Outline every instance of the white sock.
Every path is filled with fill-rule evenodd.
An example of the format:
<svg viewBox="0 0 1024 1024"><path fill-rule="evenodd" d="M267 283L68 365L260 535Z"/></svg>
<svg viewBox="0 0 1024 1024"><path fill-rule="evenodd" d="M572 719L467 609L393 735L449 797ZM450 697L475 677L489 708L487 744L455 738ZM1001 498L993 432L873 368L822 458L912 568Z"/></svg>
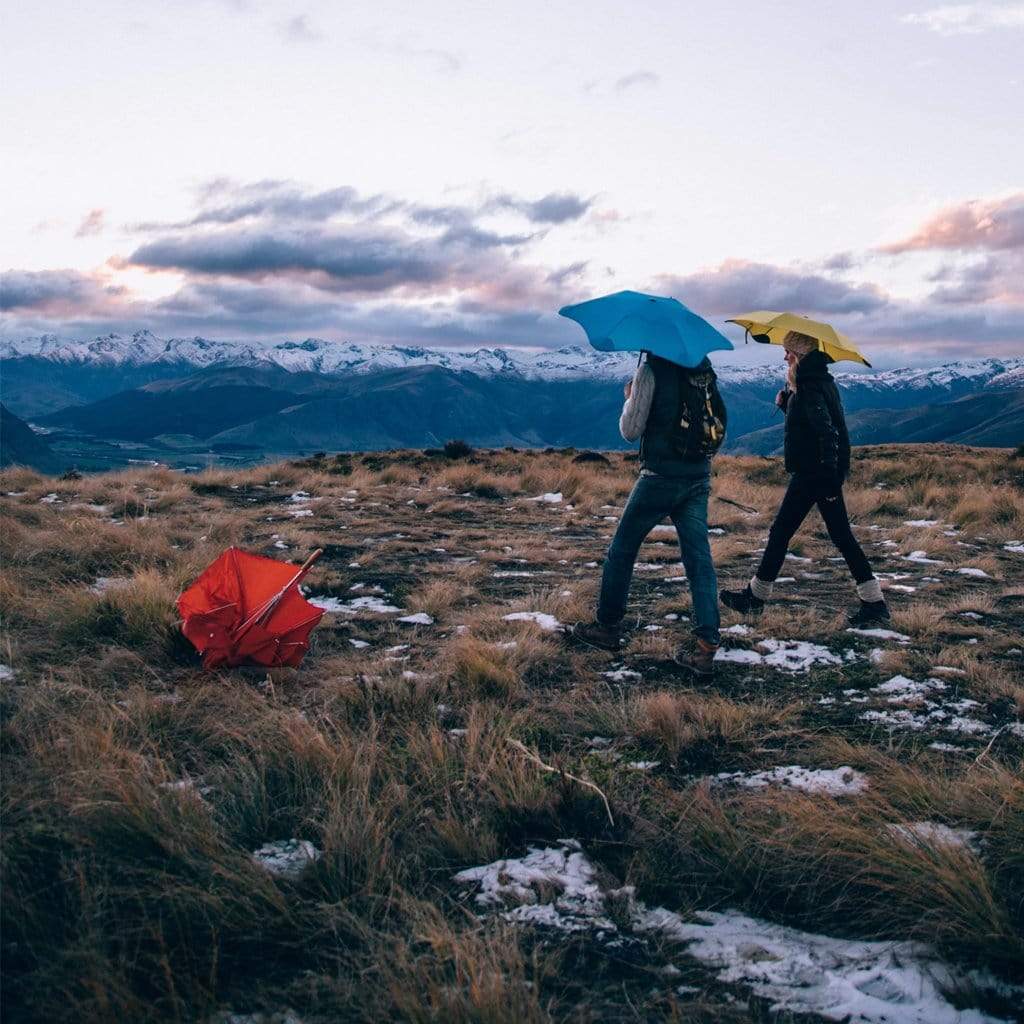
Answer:
<svg viewBox="0 0 1024 1024"><path fill-rule="evenodd" d="M884 600L879 581L875 577L861 583L857 584L856 588L859 598L863 601L869 603L876 603Z"/></svg>
<svg viewBox="0 0 1024 1024"><path fill-rule="evenodd" d="M773 581L762 581L756 575L750 579L750 588L754 596L759 600L766 601L770 599L773 589Z"/></svg>

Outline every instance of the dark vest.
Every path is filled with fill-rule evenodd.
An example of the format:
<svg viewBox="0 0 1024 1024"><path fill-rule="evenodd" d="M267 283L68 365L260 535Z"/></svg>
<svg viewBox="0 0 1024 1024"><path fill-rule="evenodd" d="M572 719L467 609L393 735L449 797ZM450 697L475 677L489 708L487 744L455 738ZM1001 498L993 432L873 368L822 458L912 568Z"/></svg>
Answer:
<svg viewBox="0 0 1024 1024"><path fill-rule="evenodd" d="M655 390L645 429L641 439L640 456L641 468L661 476L698 478L710 474L710 459L703 457L688 459L681 457L670 442L669 435L680 406L680 386L688 371L664 359L648 354L647 363L655 376Z"/></svg>

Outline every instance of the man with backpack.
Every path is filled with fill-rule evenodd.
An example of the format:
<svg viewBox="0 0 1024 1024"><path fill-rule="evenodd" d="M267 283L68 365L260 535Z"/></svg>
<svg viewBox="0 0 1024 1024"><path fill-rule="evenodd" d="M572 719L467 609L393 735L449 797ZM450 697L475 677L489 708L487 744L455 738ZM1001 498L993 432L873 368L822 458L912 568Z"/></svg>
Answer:
<svg viewBox="0 0 1024 1024"><path fill-rule="evenodd" d="M720 638L717 581L708 538L707 523L711 459L725 439L726 412L710 362L705 358L697 367L688 369L646 352L625 392L626 399L620 419L620 432L627 441L640 440L640 474L627 503L606 556L595 622L575 624L571 636L589 645L612 651L618 650L625 639L622 623L635 561L647 533L668 516L675 526L692 598L694 645L677 653L675 660L680 667L701 677L710 677Z"/></svg>

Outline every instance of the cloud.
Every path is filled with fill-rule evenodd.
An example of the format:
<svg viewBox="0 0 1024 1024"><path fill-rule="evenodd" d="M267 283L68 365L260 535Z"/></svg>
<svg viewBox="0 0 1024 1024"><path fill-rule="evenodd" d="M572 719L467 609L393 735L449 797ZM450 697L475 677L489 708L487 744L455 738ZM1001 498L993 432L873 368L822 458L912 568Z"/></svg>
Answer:
<svg viewBox="0 0 1024 1024"><path fill-rule="evenodd" d="M399 301L358 302L304 285L213 280L189 282L171 296L148 303L120 303L104 309L82 306L49 316L42 310L23 309L20 316L6 318L4 334L11 337L43 332L88 337L112 332L126 334L145 327L162 337L201 335L214 338L271 341L312 335L336 340L459 347L560 345L579 341L574 326L554 313L554 309L519 305L506 309L481 300L413 304Z"/></svg>
<svg viewBox="0 0 1024 1024"><path fill-rule="evenodd" d="M422 62L435 72L441 74L454 74L462 70L463 58L458 54L445 48L420 45L407 39L392 39L376 42L378 48L404 59L409 58Z"/></svg>
<svg viewBox="0 0 1024 1024"><path fill-rule="evenodd" d="M999 250L1024 248L1024 192L994 199L972 200L951 205L939 211L929 219L909 238L880 247L879 252L898 254L916 250Z"/></svg>
<svg viewBox="0 0 1024 1024"><path fill-rule="evenodd" d="M105 283L96 275L69 269L30 271L13 269L4 272L0 286L0 310L7 312L37 311L55 315L60 315L83 307L96 308L109 305L109 301L125 294L123 288Z"/></svg>
<svg viewBox="0 0 1024 1024"><path fill-rule="evenodd" d="M981 356L1018 355L1024 345L1024 311L1012 308L976 306L960 309L941 308L925 303L894 303L883 315L865 318L863 322L850 325L850 332L856 339L871 342L879 355L894 351L945 358L972 358Z"/></svg>
<svg viewBox="0 0 1024 1024"><path fill-rule="evenodd" d="M311 26L308 15L302 14L291 18L283 24L282 29L285 38L288 42L301 44L306 43L319 42L323 38L322 34Z"/></svg>
<svg viewBox="0 0 1024 1024"><path fill-rule="evenodd" d="M522 213L531 223L546 224L561 224L571 221L579 220L593 205L593 198L585 199L577 194L567 193L551 193L537 200L528 200L506 194L494 197L483 205L483 210L506 209Z"/></svg>
<svg viewBox="0 0 1024 1024"><path fill-rule="evenodd" d="M14 271L4 276L5 336L47 332L84 337L110 332L129 333L145 326L159 336L202 335L213 338L263 340L315 336L329 339L446 346L552 346L581 343L571 324L555 315L558 302L587 298L582 265L574 264L547 273L542 281L535 268L511 265L507 273L460 292L413 300L385 290L369 297L325 290L302 279L189 278L172 296L146 302L104 284L98 277L70 271L30 272ZM958 303L910 302L891 298L864 311L824 313L859 343L873 362L1019 354L1024 344L1024 307L999 302L975 303L966 293ZM711 274L719 277L718 301L730 303L721 316L749 305L770 307L783 293L746 292L740 300L730 292L739 279L728 263ZM786 269L754 264L758 273L744 278L750 286L799 276ZM679 285L677 295L700 312L713 317L706 295ZM693 281L689 278L662 279L661 283ZM955 287L955 275L942 285Z"/></svg>
<svg viewBox="0 0 1024 1024"><path fill-rule="evenodd" d="M857 266L859 262L852 252L841 252L828 257L821 262L821 267L826 270L842 271L851 269Z"/></svg>
<svg viewBox="0 0 1024 1024"><path fill-rule="evenodd" d="M585 273L589 265L589 261L581 261L556 269L547 275L546 281L557 288L565 287L570 281L579 281Z"/></svg>
<svg viewBox="0 0 1024 1024"><path fill-rule="evenodd" d="M930 295L934 301L949 304L976 304L999 303L1024 306L1024 250L1016 252L1000 252L988 254L982 258L962 265L945 266L931 278L941 283Z"/></svg>
<svg viewBox="0 0 1024 1024"><path fill-rule="evenodd" d="M900 19L903 23L922 26L942 36L975 35L995 30L1024 28L1024 3L965 3L935 7L922 12L906 14Z"/></svg>
<svg viewBox="0 0 1024 1024"><path fill-rule="evenodd" d="M190 279L232 279L266 283L293 282L356 299L392 295L402 299L481 302L507 308L517 303L532 309L560 306L557 288L569 273L526 263L525 250L533 241L585 216L595 201L570 192L553 192L535 199L508 193L486 194L471 203L431 205L382 194L365 196L348 186L313 192L290 182L265 181L242 185L219 179L205 184L199 194L200 210L190 219L168 225L139 225L152 235L120 263L155 271L175 270ZM526 224L525 230L508 230L515 218Z"/></svg>
<svg viewBox="0 0 1024 1024"><path fill-rule="evenodd" d="M75 237L80 238L94 236L101 233L105 226L105 211L99 207L90 211L83 219L75 232Z"/></svg>
<svg viewBox="0 0 1024 1024"><path fill-rule="evenodd" d="M393 229L296 229L262 228L232 228L216 231L164 237L142 245L128 258L128 263L152 269L172 269L201 275L222 275L260 279L276 276L310 275L326 290L374 292L414 285L442 282L451 271L437 242L415 239Z"/></svg>
<svg viewBox="0 0 1024 1024"><path fill-rule="evenodd" d="M948 253L952 259L930 277L940 285L929 296L936 302L949 305L1002 303L1012 305L1024 305L1024 192L995 198L965 201L947 206L926 220L916 232L906 239L880 247L879 252L897 255L920 251Z"/></svg>
<svg viewBox="0 0 1024 1024"><path fill-rule="evenodd" d="M558 265L534 263L534 241L552 236L585 218L589 224L602 216L593 199L564 190L533 198L502 191L484 192L471 201L433 205L388 194L364 194L349 185L314 191L291 181L271 180L243 183L217 178L199 187L195 215L173 225L149 225L127 258L112 258L95 273L76 270L10 271L3 280L4 335L46 332L82 335L147 328L161 336L189 335L264 340L310 336L401 344L543 346L580 343L578 333L554 314L559 306L623 286L674 294L702 314L718 320L750 308L791 309L834 321L865 347L870 359L1010 354L1024 346L1024 250L1019 241L1020 195L958 204L938 213L891 252L927 249L949 253L926 301L912 302L891 295L874 283L852 282L836 272L856 266L861 255L838 252L820 264L782 266L736 259L686 275L662 275L648 284L607 279L614 271L569 248ZM175 290L162 298L147 299L115 283L124 269L129 283L142 271L164 276Z"/></svg>
<svg viewBox="0 0 1024 1024"><path fill-rule="evenodd" d="M660 76L650 71L640 70L620 77L613 83L613 89L619 93L638 87L654 87L660 84L661 80Z"/></svg>
<svg viewBox="0 0 1024 1024"><path fill-rule="evenodd" d="M378 224L341 225L326 227L289 227L281 225L241 226L171 234L140 245L125 263L153 270L176 270L190 275L221 276L262 280L280 279L299 280L322 290L360 295L391 292L419 295L483 289L493 294L500 291L514 301L518 293L511 286L527 285L518 294L519 301L529 301L543 282L546 273L518 263L513 250L532 236L498 234L461 222L447 226L441 234L417 236L402 228Z"/></svg>
<svg viewBox="0 0 1024 1024"><path fill-rule="evenodd" d="M156 230L189 228L205 224L230 224L249 219L274 219L288 221L323 221L341 213L362 216L375 216L389 211L395 204L381 195L361 196L355 188L345 186L309 193L290 182L266 181L242 185L223 179L215 179L200 186L199 195L203 207L195 216L179 222L145 222L131 226L134 231L146 233Z"/></svg>
<svg viewBox="0 0 1024 1024"><path fill-rule="evenodd" d="M683 302L701 313L735 314L753 309L789 310L817 314L835 314L866 313L884 308L890 300L877 286L869 284L850 284L820 275L766 264L730 259L714 268L683 276L661 275L658 279L658 287L675 295Z"/></svg>
<svg viewBox="0 0 1024 1024"><path fill-rule="evenodd" d="M208 224L231 224L243 221L262 220L322 222L338 216L358 217L363 220L377 220L391 216L425 224L465 226L491 213L514 212L534 224L555 225L579 219L592 209L595 200L570 192L553 192L534 200L508 193L485 196L474 204L450 204L442 206L418 203L381 193L365 195L348 185L311 192L294 182L271 180L243 184L220 178L203 183L197 190L200 209L194 216L178 222L145 222L129 226L131 230L141 233L172 229L176 230Z"/></svg>

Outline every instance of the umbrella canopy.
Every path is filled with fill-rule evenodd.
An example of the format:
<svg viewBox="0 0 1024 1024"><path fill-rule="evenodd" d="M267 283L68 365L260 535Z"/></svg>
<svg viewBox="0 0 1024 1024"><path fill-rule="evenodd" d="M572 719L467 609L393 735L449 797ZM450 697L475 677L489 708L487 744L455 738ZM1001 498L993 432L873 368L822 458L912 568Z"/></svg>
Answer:
<svg viewBox="0 0 1024 1024"><path fill-rule="evenodd" d="M709 323L675 299L648 295L633 291L621 291L612 294L561 308L559 314L579 323L585 331L591 345L600 351L647 351L686 368L696 367L711 351L734 349L732 343Z"/></svg>
<svg viewBox="0 0 1024 1024"><path fill-rule="evenodd" d="M845 360L871 365L850 339L827 323L816 321L790 312L756 311L731 318L727 321L739 324L758 342L782 345L787 332L795 331L816 339L819 349L836 361Z"/></svg>
<svg viewBox="0 0 1024 1024"><path fill-rule="evenodd" d="M308 648L308 636L324 612L307 602L298 591L298 584L322 552L318 550L300 567L231 547L215 560L178 599L177 608L182 617L182 631L203 657L203 666L208 669L222 666L259 665L270 667L298 666Z"/></svg>

